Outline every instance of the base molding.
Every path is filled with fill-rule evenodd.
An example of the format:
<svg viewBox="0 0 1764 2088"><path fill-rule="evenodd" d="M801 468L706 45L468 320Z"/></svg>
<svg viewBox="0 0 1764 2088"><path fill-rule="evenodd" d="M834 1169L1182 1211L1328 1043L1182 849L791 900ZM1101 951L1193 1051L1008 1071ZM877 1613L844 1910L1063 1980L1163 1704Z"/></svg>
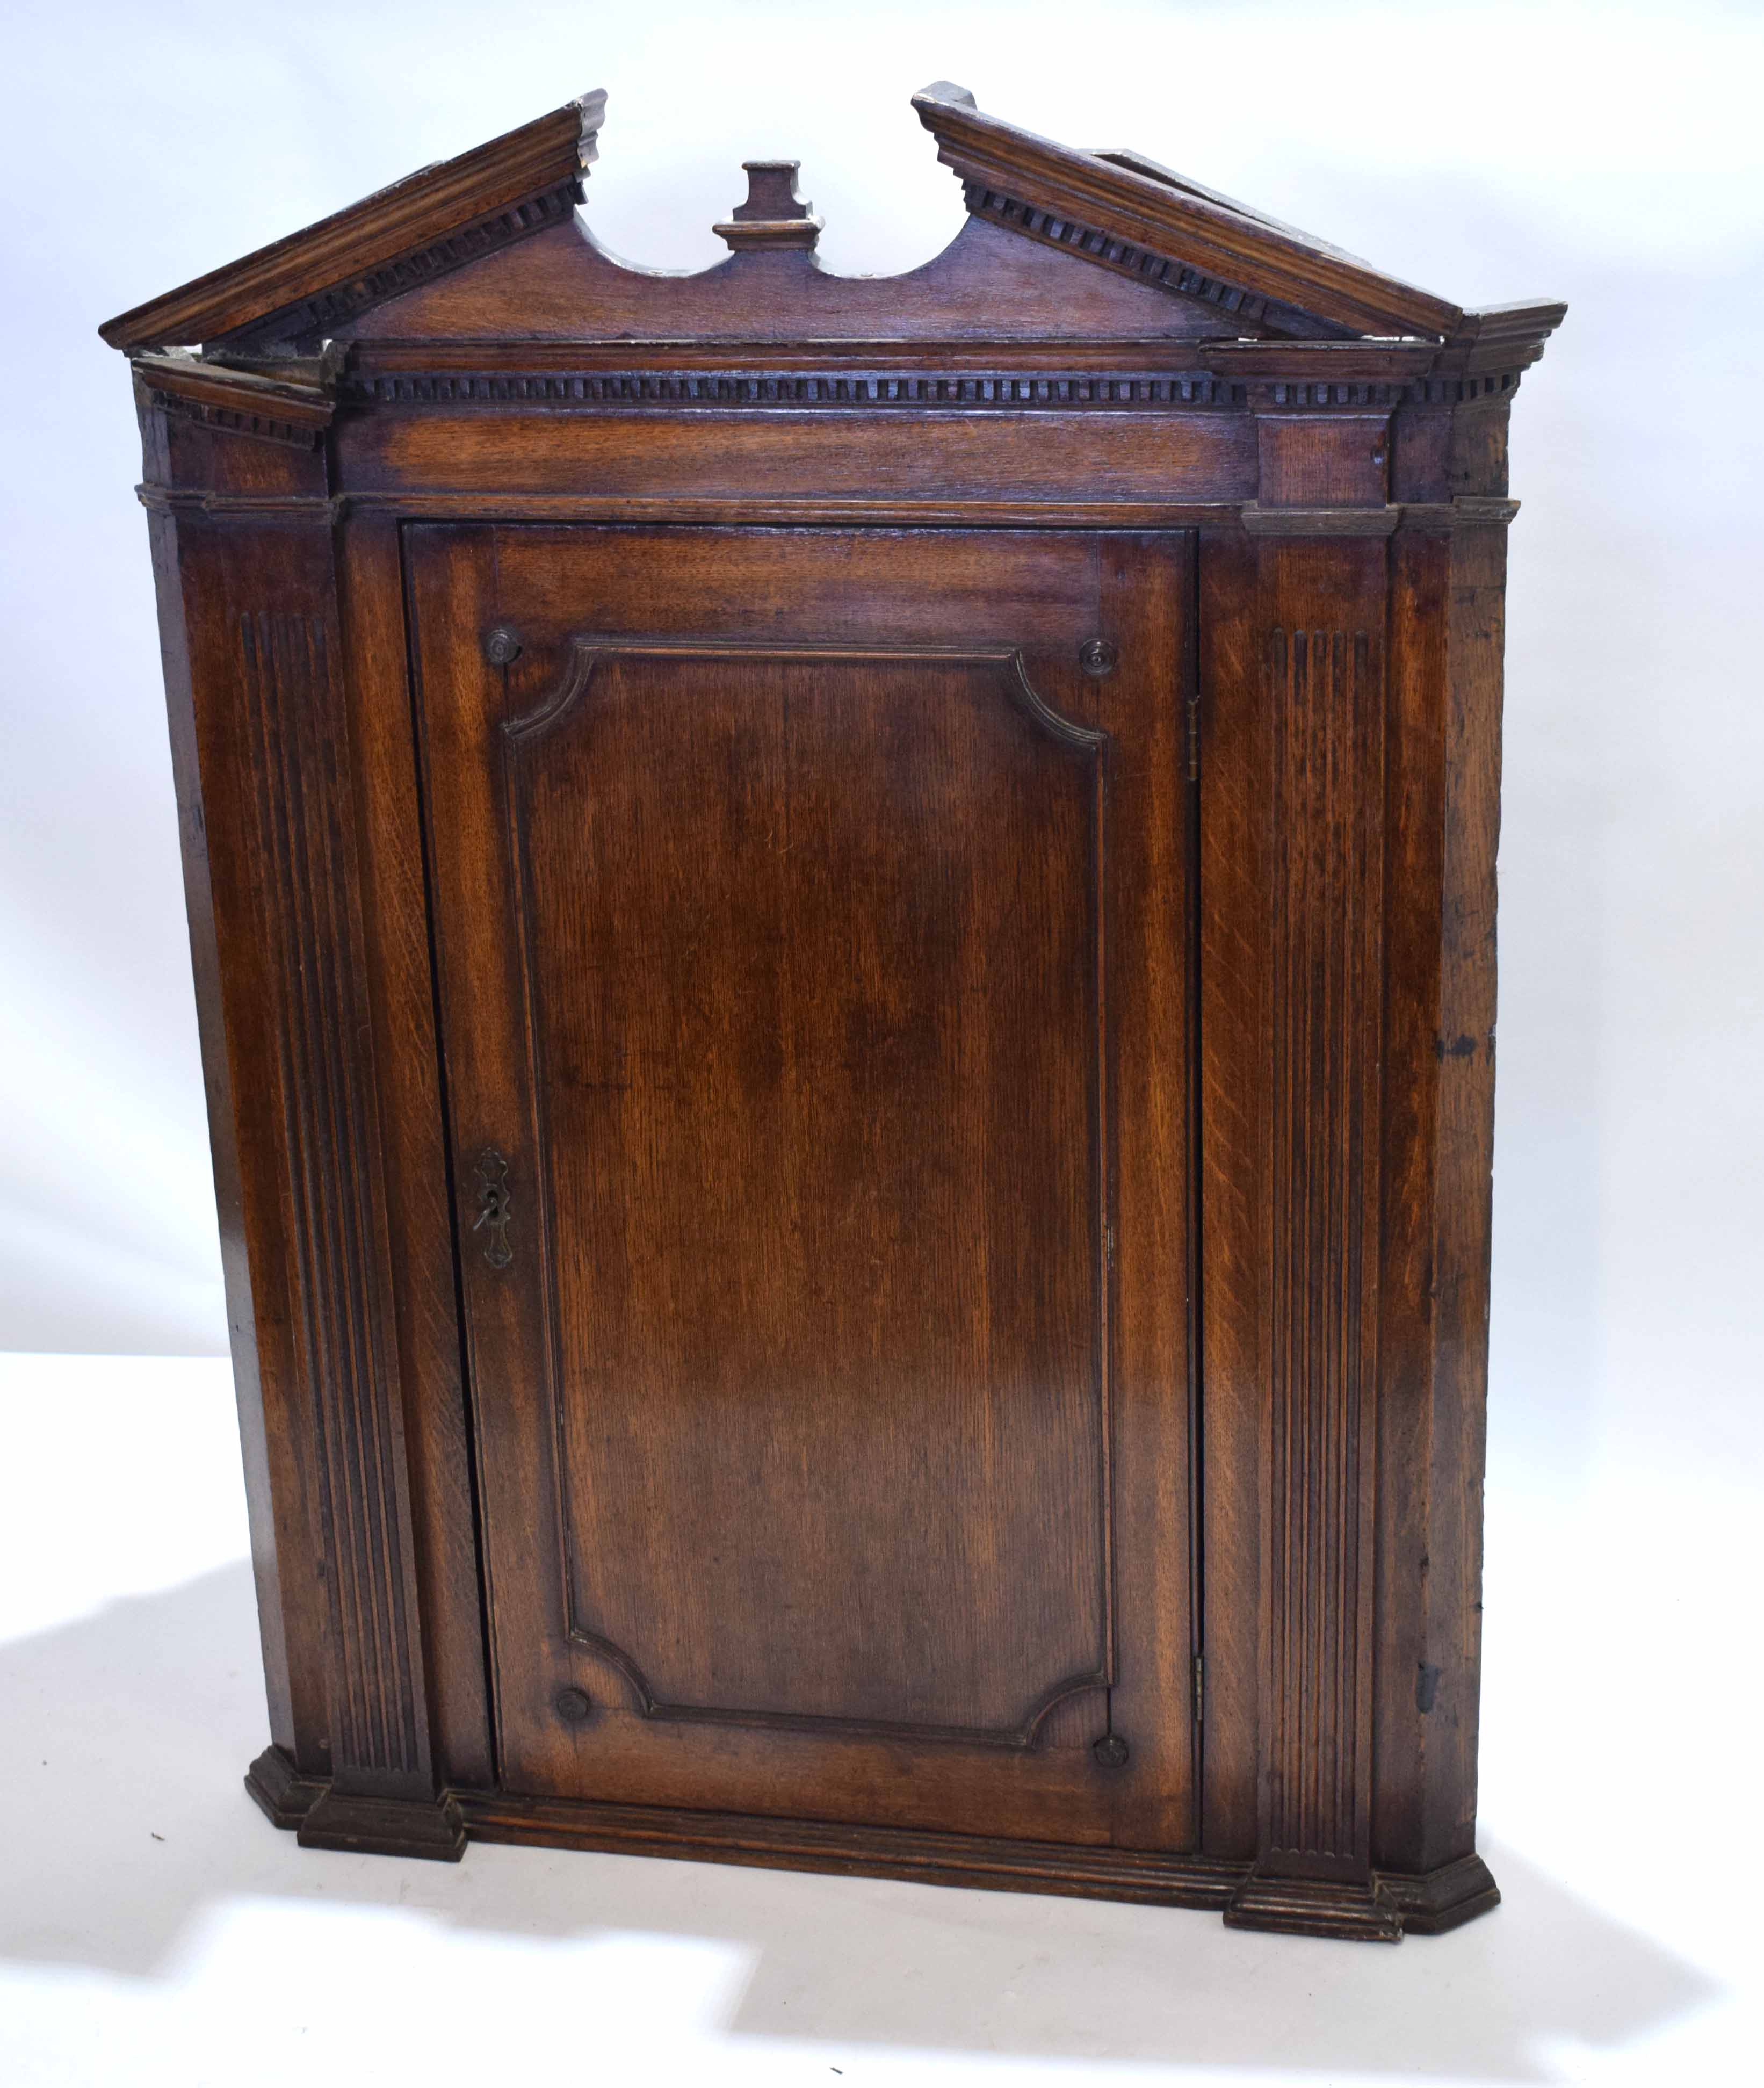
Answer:
<svg viewBox="0 0 1764 2088"><path fill-rule="evenodd" d="M1233 1894L1223 1917L1229 1926L1355 1940L1398 1942L1405 1934L1440 1935L1495 1908L1501 1896L1485 1861L1474 1853L1424 1874L1374 1871L1365 1881L1334 1881L1288 1878L1250 1872Z"/></svg>
<svg viewBox="0 0 1764 2088"><path fill-rule="evenodd" d="M467 1836L456 1802L447 1793L428 1801L338 1791L331 1780L303 1776L286 1750L273 1743L253 1761L244 1778L246 1790L274 1826L294 1831L302 1846L456 1861L463 1856Z"/></svg>
<svg viewBox="0 0 1764 2088"><path fill-rule="evenodd" d="M298 1838L301 1846L453 1862L460 1861L465 1852L467 1834L457 1803L449 1794L427 1801L341 1792L331 1786L298 1824Z"/></svg>
<svg viewBox="0 0 1764 2088"><path fill-rule="evenodd" d="M1501 1893L1488 1866L1479 1855L1471 1854L1424 1874L1376 1873L1379 1884L1398 1910L1405 1932L1419 1935L1442 1934L1492 1909L1500 1904Z"/></svg>
<svg viewBox="0 0 1764 2088"><path fill-rule="evenodd" d="M286 1749L272 1743L253 1761L244 1778L245 1789L275 1827L296 1829L329 1787L328 1780L313 1779L302 1775Z"/></svg>
<svg viewBox="0 0 1764 2088"><path fill-rule="evenodd" d="M245 1787L274 1825L297 1830L302 1846L459 1861L468 1839L903 1880L983 1889L1038 1893L1221 1911L1231 1927L1359 1940L1398 1942L1405 1933L1441 1934L1494 1908L1501 1895L1483 1859L1471 1855L1424 1875L1379 1872L1356 1884L1261 1876L1246 1862L1217 1857L1047 1843L939 1832L478 1791L451 1791L428 1802L336 1792L328 1781L303 1777L284 1748L271 1745L250 1765Z"/></svg>
<svg viewBox="0 0 1764 2088"><path fill-rule="evenodd" d="M1282 1877L1252 1872L1235 1893L1223 1915L1227 1926L1295 1935L1326 1936L1344 1940L1398 1943L1405 1927L1398 1906L1376 1878L1359 1882Z"/></svg>
<svg viewBox="0 0 1764 2088"><path fill-rule="evenodd" d="M463 1791L455 1794L472 1839L853 1876L869 1876L976 1889L1036 1893L1212 1910L1222 1909L1243 1874L1244 1865L1225 1859L1089 1846L1060 1845L893 1827L858 1825L589 1801Z"/></svg>

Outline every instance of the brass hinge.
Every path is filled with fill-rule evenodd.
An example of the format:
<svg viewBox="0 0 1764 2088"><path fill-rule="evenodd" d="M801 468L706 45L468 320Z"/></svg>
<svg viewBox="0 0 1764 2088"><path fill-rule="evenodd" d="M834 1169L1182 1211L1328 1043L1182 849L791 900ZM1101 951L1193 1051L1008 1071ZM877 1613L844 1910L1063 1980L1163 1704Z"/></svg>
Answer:
<svg viewBox="0 0 1764 2088"><path fill-rule="evenodd" d="M1197 1724L1204 1722L1204 1656L1197 1653L1192 1658L1192 1666L1194 1721Z"/></svg>
<svg viewBox="0 0 1764 2088"><path fill-rule="evenodd" d="M1200 773L1200 697L1197 691L1188 698L1186 708L1188 762L1188 774L1191 781L1197 780Z"/></svg>

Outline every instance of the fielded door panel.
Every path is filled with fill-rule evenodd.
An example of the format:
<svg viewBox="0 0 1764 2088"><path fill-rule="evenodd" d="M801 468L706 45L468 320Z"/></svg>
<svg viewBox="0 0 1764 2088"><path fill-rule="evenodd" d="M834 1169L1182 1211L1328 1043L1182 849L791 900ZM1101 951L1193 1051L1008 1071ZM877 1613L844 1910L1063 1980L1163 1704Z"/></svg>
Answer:
<svg viewBox="0 0 1764 2088"><path fill-rule="evenodd" d="M501 1780L512 1791L1181 1850L1193 1842L1188 1424L1191 916L1187 723L1190 537L1162 534L419 526L405 536Z"/></svg>

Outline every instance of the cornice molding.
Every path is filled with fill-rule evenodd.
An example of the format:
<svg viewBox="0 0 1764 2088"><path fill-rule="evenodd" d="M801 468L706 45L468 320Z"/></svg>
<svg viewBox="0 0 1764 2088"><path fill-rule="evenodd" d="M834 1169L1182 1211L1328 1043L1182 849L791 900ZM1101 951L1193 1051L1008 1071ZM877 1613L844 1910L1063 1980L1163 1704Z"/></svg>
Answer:
<svg viewBox="0 0 1764 2088"><path fill-rule="evenodd" d="M1245 533L1253 537L1389 537L1402 530L1436 533L1465 528L1507 525L1518 512L1518 501L1492 496L1460 496L1448 503L1411 503L1360 507L1285 507L1247 503L1238 511Z"/></svg>
<svg viewBox="0 0 1764 2088"><path fill-rule="evenodd" d="M1509 524L1520 511L1518 501L1499 496L1461 496L1445 503L1410 503L1368 507L1284 508L1228 501L1145 503L1024 501L917 502L800 497L770 502L691 498L454 494L369 490L329 495L239 494L147 482L135 489L140 503L152 512L309 524L328 528L350 512L388 513L413 520L483 519L623 524L927 527L1001 527L1068 529L1240 527L1250 536L1388 537L1399 531L1430 533Z"/></svg>
<svg viewBox="0 0 1764 2088"><path fill-rule="evenodd" d="M1395 533L1402 520L1402 510L1398 507L1287 508L1248 503L1240 511L1244 529L1252 537L1387 537Z"/></svg>
<svg viewBox="0 0 1764 2088"><path fill-rule="evenodd" d="M1244 388L1204 371L995 370L949 369L691 370L629 366L621 369L551 370L452 369L346 374L339 382L344 400L358 405L466 405L517 403L612 408L896 409L979 411L1146 410L1242 406Z"/></svg>
<svg viewBox="0 0 1764 2088"><path fill-rule="evenodd" d="M1517 499L1492 495L1458 495L1449 502L1437 503L1407 503L1402 508L1401 527L1406 531L1439 532L1465 528L1509 526L1519 513L1521 504Z"/></svg>
<svg viewBox="0 0 1764 2088"><path fill-rule="evenodd" d="M1423 339L1309 340L1223 338L1197 343L1194 353L1206 368L1265 385L1278 382L1312 383L1321 390L1335 383L1394 383L1400 386L1424 377L1435 366L1442 352L1440 342Z"/></svg>
<svg viewBox="0 0 1764 2088"><path fill-rule="evenodd" d="M1108 157L1070 149L980 112L967 90L940 82L913 97L922 122L937 139L940 156L973 192L1002 199L1195 273L1210 281L1275 301L1358 333L1450 336L1465 318L1461 307L1384 275L1351 256L1241 209L1175 176L1146 171L1153 164L1125 153ZM1088 252L1082 240L1061 241L1073 252L1118 267L1102 251Z"/></svg>
<svg viewBox="0 0 1764 2088"><path fill-rule="evenodd" d="M345 497L323 494L229 494L195 487L171 487L148 481L135 486L136 498L150 513L198 516L211 519L233 518L311 524L329 528L345 510Z"/></svg>
<svg viewBox="0 0 1764 2088"><path fill-rule="evenodd" d="M425 169L317 223L108 321L99 330L101 338L120 350L191 345L240 336L298 335L335 310L356 310L556 220L580 197L581 178L596 157L606 95L598 90L452 160Z"/></svg>
<svg viewBox="0 0 1764 2088"><path fill-rule="evenodd" d="M1511 373L1514 377L1540 358L1548 340L1565 316L1567 305L1557 301L1523 301L1465 313L1460 326L1451 334L1435 366L1436 374L1472 379L1492 373Z"/></svg>
<svg viewBox="0 0 1764 2088"><path fill-rule="evenodd" d="M869 376L1060 377L1206 374L1197 360L1209 344L1167 336L1092 339L1070 336L996 337L959 334L925 338L743 338L733 333L718 338L603 337L574 340L356 340L340 353L338 366L345 381L387 376L482 374L562 377L629 374L763 376Z"/></svg>
<svg viewBox="0 0 1764 2088"><path fill-rule="evenodd" d="M1196 345L1195 357L1200 366L1245 387L1250 404L1261 410L1390 408L1406 404L1466 404L1509 398L1517 388L1522 371L1539 358L1548 332L1566 309L1558 306L1505 307L1500 314L1470 314L1458 336L1445 344L1420 340L1304 341L1244 339L1205 341Z"/></svg>
<svg viewBox="0 0 1764 2088"><path fill-rule="evenodd" d="M930 344L905 349L884 344L786 349L768 343L666 343L413 344L353 355L337 381L340 399L355 408L520 404L631 409L785 409L1001 411L1244 409L1268 413L1384 410L1417 404L1458 404L1510 397L1519 381L1517 370L1436 370L1446 353L1437 342L1233 341L1177 344L1183 366L1166 362L1168 344Z"/></svg>
<svg viewBox="0 0 1764 2088"><path fill-rule="evenodd" d="M336 400L327 391L184 356L146 354L131 357L138 392L166 411L228 432L310 450L319 444L335 414Z"/></svg>

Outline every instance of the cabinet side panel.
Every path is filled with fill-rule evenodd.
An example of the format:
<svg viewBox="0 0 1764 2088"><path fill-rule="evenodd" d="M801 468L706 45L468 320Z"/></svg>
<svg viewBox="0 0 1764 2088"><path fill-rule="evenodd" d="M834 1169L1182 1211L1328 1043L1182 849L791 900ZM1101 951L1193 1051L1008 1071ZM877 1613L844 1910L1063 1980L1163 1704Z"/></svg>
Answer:
<svg viewBox="0 0 1764 2088"><path fill-rule="evenodd" d="M291 1499L298 1490L295 1476L286 1470L279 1487L272 1469L279 1449L285 1469L289 1461L285 1440L272 1444L259 1352L246 1234L233 1066L221 981L217 915L213 888L175 520L166 515L148 516L195 989L217 1209L229 1341L239 1420L271 1738L292 1754L300 1752L280 1569L283 1547L275 1512L277 1495ZM312 1764L315 1748L310 1714L305 1758Z"/></svg>
<svg viewBox="0 0 1764 2088"><path fill-rule="evenodd" d="M1376 1862L1394 1871L1428 1872L1473 1852L1480 1637L1480 1572L1493 1081L1495 849L1498 826L1503 528L1401 533L1393 543L1391 742L1387 894L1390 981L1386 1078L1383 1410L1381 1424Z"/></svg>
<svg viewBox="0 0 1764 2088"><path fill-rule="evenodd" d="M1434 1386L1432 1585L1426 1663L1441 1671L1432 1714L1441 1726L1429 1756L1424 1845L1416 1868L1433 1869L1474 1848L1481 1638L1481 1581L1495 1080L1496 849L1498 846L1506 531L1494 528L1461 530L1454 538L1451 615L1452 657L1445 767L1445 902L1441 969L1441 1156L1436 1273L1437 1311Z"/></svg>
<svg viewBox="0 0 1764 2088"><path fill-rule="evenodd" d="M323 1555L282 1194L276 1040L254 866L251 769L225 648L224 580L219 531L188 514L152 516L166 688L225 1281L272 1739L310 1775L326 1775L331 1766L323 1588Z"/></svg>

